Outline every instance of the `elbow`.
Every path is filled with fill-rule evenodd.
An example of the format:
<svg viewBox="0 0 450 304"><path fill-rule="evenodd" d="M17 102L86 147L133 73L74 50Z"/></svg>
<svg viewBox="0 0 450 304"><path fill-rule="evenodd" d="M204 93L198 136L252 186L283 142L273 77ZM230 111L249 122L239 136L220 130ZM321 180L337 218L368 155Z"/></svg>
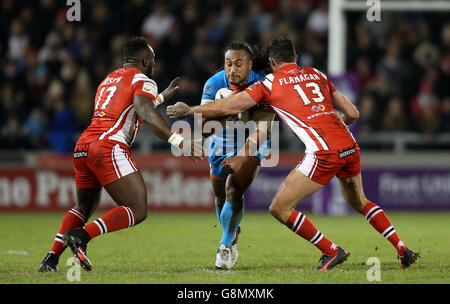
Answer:
<svg viewBox="0 0 450 304"><path fill-rule="evenodd" d="M354 111L353 110L350 116L351 119L356 120L358 119L360 114L358 110L355 108Z"/></svg>

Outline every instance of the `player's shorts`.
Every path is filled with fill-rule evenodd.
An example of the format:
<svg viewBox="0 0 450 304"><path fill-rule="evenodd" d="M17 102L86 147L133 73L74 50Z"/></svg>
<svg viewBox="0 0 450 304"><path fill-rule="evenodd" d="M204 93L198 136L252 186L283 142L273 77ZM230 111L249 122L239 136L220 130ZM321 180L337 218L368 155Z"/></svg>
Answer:
<svg viewBox="0 0 450 304"><path fill-rule="evenodd" d="M218 153L218 148L217 150L215 145L214 140L211 140L208 153L208 159L210 166L210 175L211 179L224 180L230 175L224 171L221 165L222 162L227 158L235 156L238 152L238 149L233 149L233 151L225 154L221 153ZM263 151L262 147L258 152L260 152L256 156L252 156L260 162L264 160Z"/></svg>
<svg viewBox="0 0 450 304"><path fill-rule="evenodd" d="M325 185L335 176L339 178L347 178L356 176L361 173L360 150L356 144L354 147L337 151L338 150L330 151L319 151L312 153L306 153L302 161L295 167L306 176L312 180L320 184Z"/></svg>
<svg viewBox="0 0 450 304"><path fill-rule="evenodd" d="M76 186L79 188L94 188L107 185L127 175L139 171L131 156L128 146L118 142L105 140L100 140L85 144L77 143L74 151L73 160Z"/></svg>

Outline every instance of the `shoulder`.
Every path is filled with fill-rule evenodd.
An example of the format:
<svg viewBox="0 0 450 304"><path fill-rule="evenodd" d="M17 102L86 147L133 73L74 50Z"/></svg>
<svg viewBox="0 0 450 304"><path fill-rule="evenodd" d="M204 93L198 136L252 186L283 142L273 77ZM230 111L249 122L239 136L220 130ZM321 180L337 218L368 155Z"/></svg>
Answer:
<svg viewBox="0 0 450 304"><path fill-rule="evenodd" d="M328 80L328 79L327 75L318 69L313 67L307 67L303 68L303 69L305 73L309 73L309 74L313 73L317 74L326 80Z"/></svg>
<svg viewBox="0 0 450 304"><path fill-rule="evenodd" d="M262 80L262 84L266 87L271 91L272 90L272 86L275 78L275 74L274 73L270 73L270 74L265 75L264 79Z"/></svg>
<svg viewBox="0 0 450 304"><path fill-rule="evenodd" d="M212 76L205 82L202 95L202 99L209 99L214 100L216 94L219 89L224 87L228 87L228 86L225 75L225 71L223 70L216 73Z"/></svg>
<svg viewBox="0 0 450 304"><path fill-rule="evenodd" d="M252 83L257 81L259 80L263 81L266 76L266 74L262 71L256 72L252 70L250 73L250 78L251 78L249 82Z"/></svg>
<svg viewBox="0 0 450 304"><path fill-rule="evenodd" d="M131 73L132 80L131 84L133 85L136 83L143 82L147 82L151 83L151 84L156 86L156 82L144 74L140 72L133 72L135 73Z"/></svg>
<svg viewBox="0 0 450 304"><path fill-rule="evenodd" d="M221 70L210 77L205 83L205 84L217 86L222 86L222 87L226 85L226 80L225 71L223 70Z"/></svg>

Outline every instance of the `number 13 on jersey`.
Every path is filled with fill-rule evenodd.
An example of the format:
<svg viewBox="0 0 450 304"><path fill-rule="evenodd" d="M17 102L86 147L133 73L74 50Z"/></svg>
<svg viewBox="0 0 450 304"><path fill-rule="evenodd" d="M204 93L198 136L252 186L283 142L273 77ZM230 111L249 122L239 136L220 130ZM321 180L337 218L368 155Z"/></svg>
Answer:
<svg viewBox="0 0 450 304"><path fill-rule="evenodd" d="M311 96L312 100L317 103L321 102L325 99L322 93L318 84L314 82L309 82L305 84L306 89L307 88L312 87L311 93L316 96ZM305 105L307 105L311 103L311 102L307 95L299 84L295 84L293 88L298 93L304 104Z"/></svg>

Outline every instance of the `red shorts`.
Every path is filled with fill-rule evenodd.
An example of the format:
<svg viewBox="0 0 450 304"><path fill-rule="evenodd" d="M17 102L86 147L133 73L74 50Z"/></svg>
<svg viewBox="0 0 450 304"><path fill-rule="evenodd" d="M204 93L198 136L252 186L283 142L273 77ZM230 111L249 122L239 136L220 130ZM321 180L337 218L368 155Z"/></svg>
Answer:
<svg viewBox="0 0 450 304"><path fill-rule="evenodd" d="M357 146L348 149L337 151L338 150L330 151L319 151L312 153L307 153L296 168L309 178L314 181L323 185L328 184L331 179L335 176L339 178L347 178L355 176L361 173L360 156L359 146Z"/></svg>
<svg viewBox="0 0 450 304"><path fill-rule="evenodd" d="M107 185L131 173L138 171L137 167L132 158L128 147L122 143L104 140L100 140L85 144L77 143L74 151L73 160L76 186L79 188L94 188Z"/></svg>

